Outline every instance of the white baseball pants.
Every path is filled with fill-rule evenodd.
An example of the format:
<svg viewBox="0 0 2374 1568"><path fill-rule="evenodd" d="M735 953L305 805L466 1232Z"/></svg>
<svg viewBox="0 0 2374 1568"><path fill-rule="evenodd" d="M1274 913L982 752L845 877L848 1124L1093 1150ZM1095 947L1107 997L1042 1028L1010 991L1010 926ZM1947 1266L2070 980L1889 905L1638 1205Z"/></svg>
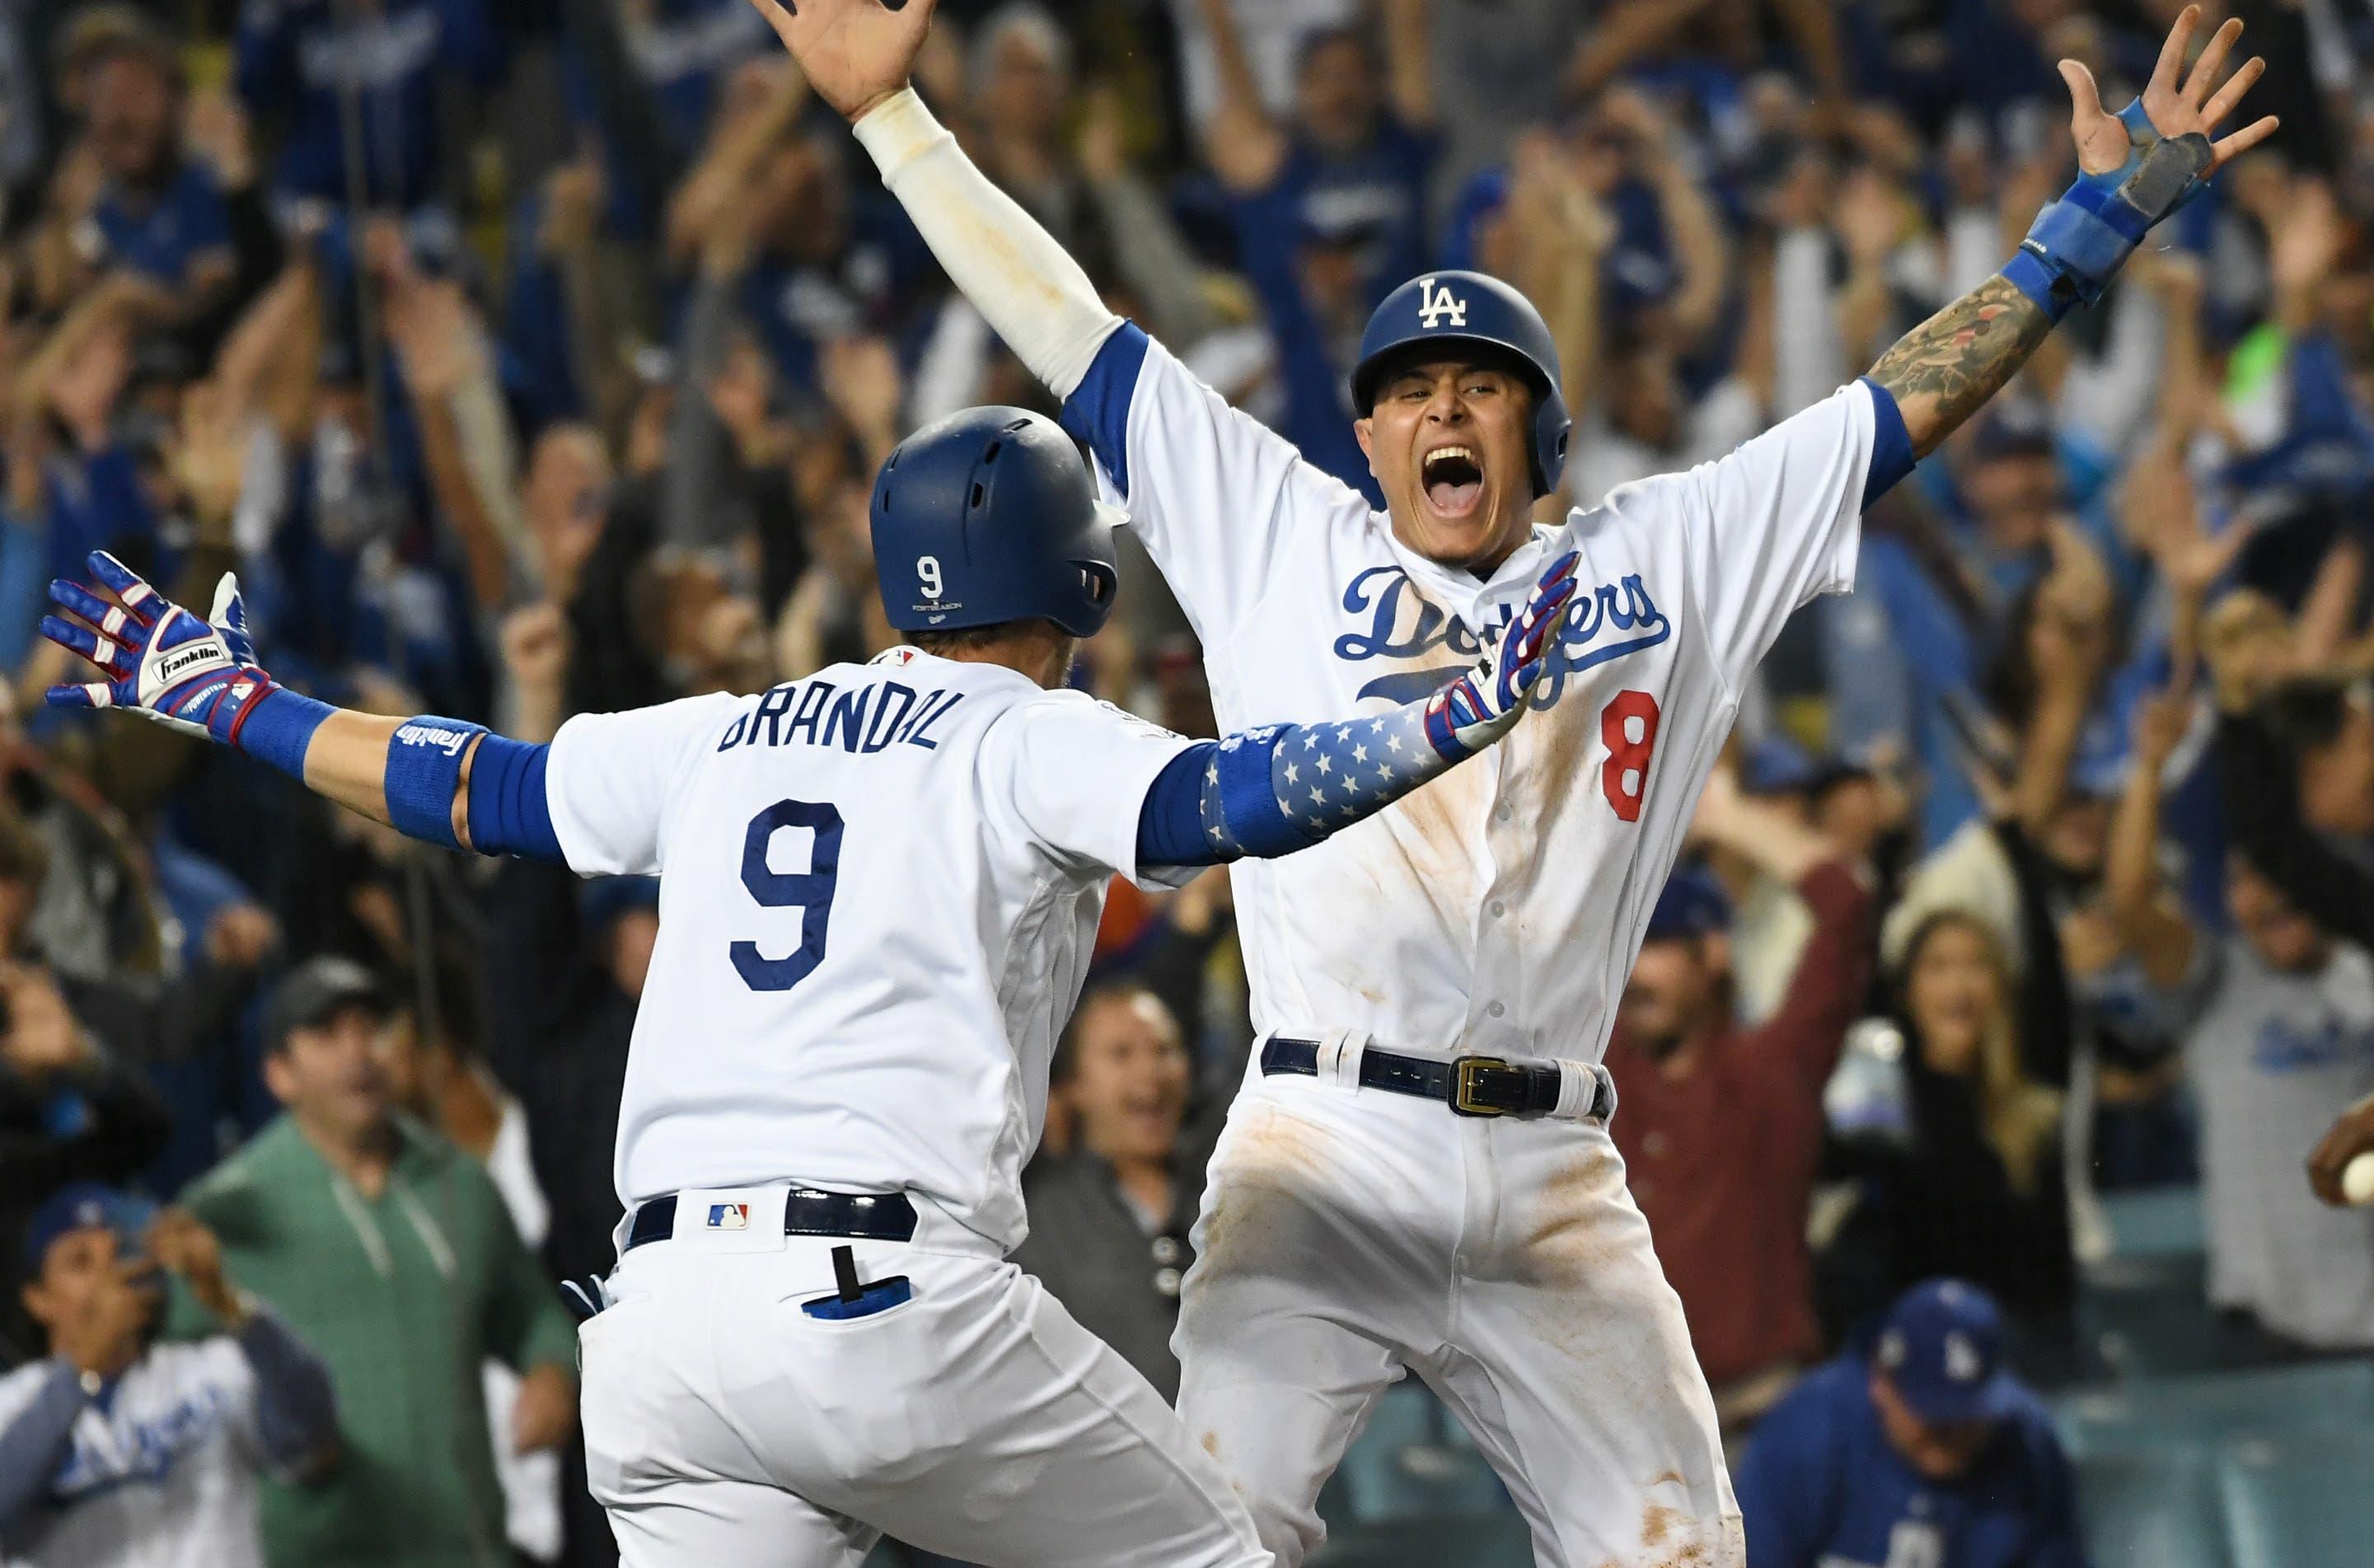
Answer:
<svg viewBox="0 0 2374 1568"><path fill-rule="evenodd" d="M610 1281L614 1303L580 1330L590 1488L607 1511L628 1568L854 1568L885 1531L927 1550L999 1568L1263 1568L1272 1561L1215 1460L1191 1445L1174 1414L1145 1379L989 1246L929 1213L914 1245L762 1235L763 1197L747 1233L702 1235L680 1221L676 1237L629 1251ZM826 1321L802 1312L801 1303L834 1293L833 1246L852 1246L862 1280L907 1276L913 1298L864 1317ZM678 1213L753 1193L688 1195Z"/></svg>
<svg viewBox="0 0 2374 1568"><path fill-rule="evenodd" d="M1441 1104L1356 1085L1357 1048L1320 1077L1255 1077L1234 1103L1212 1163L1174 1344L1182 1361L1181 1418L1200 1445L1216 1455L1250 1504L1263 1543L1292 1568L1324 1537L1316 1498L1386 1386L1415 1371L1471 1433L1530 1524L1541 1568L1743 1568L1745 1548L1708 1388L1692 1353L1680 1301L1664 1280L1607 1129L1596 1120L1459 1117Z"/></svg>

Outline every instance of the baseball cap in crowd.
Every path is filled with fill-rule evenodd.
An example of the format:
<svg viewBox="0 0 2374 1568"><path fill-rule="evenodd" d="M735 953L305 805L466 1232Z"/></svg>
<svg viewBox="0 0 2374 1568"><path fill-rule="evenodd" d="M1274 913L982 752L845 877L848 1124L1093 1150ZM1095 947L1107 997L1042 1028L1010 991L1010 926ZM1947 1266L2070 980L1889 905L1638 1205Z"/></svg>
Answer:
<svg viewBox="0 0 2374 1568"><path fill-rule="evenodd" d="M62 73L85 68L119 53L131 53L151 59L170 72L178 72L179 61L173 40L140 6L112 0L77 8L60 27L53 45L53 57Z"/></svg>
<svg viewBox="0 0 2374 1568"><path fill-rule="evenodd" d="M1745 793L1755 796L1792 794L1811 790L1822 778L1822 767L1812 753L1784 733L1770 733L1746 746L1741 760L1740 785Z"/></svg>
<svg viewBox="0 0 2374 1568"><path fill-rule="evenodd" d="M292 1030L320 1027L350 1007L362 1007L377 1017L385 1018L394 1012L392 1002L375 977L360 965L345 958L326 955L310 959L288 973L275 991L265 1015L264 1037L268 1049L279 1050Z"/></svg>
<svg viewBox="0 0 2374 1568"><path fill-rule="evenodd" d="M2004 1363L2002 1318L1995 1302L1983 1291L1965 1281L1951 1279L1924 1281L1904 1293L1889 1311L1874 1348L1874 1359L1903 1401L1925 1422L1939 1424L1999 1422L2015 1413L2016 1383Z"/></svg>
<svg viewBox="0 0 2374 1568"><path fill-rule="evenodd" d="M1672 873L1651 915L1644 940L1652 942L1693 938L1727 930L1733 915L1729 898L1719 881L1710 872L1698 867L1682 867Z"/></svg>
<svg viewBox="0 0 2374 1568"><path fill-rule="evenodd" d="M64 1236L87 1229L112 1229L125 1251L136 1250L156 1211L155 1204L97 1182L73 1182L54 1192L37 1208L28 1221L23 1237L23 1270L27 1280L39 1278L50 1248Z"/></svg>
<svg viewBox="0 0 2374 1568"><path fill-rule="evenodd" d="M1982 462L2018 457L2054 456L2056 450L2051 415L2041 405L2025 399L2000 400L1986 410L1973 437L1970 453L1972 462Z"/></svg>

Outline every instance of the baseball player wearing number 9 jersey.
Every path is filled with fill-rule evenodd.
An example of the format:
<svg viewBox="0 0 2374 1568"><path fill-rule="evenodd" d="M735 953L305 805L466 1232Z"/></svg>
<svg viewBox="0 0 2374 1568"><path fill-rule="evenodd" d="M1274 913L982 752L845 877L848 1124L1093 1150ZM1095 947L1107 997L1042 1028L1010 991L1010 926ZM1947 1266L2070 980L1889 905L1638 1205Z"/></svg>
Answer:
<svg viewBox="0 0 2374 1568"><path fill-rule="evenodd" d="M2000 274L1903 339L1863 378L1713 463L1628 486L1549 527L1530 521L1560 475L1568 428L1557 349L1538 312L1504 283L1465 272L1413 278L1376 308L1350 389L1356 433L1389 503L1382 514L1196 380L1168 351L1105 309L1081 268L972 166L906 83L932 0L756 0L819 95L841 111L954 282L1051 391L1200 635L1221 722L1263 726L1406 701L1452 675L1515 610L1545 559L1579 553L1577 603L1512 743L1296 860L1247 867L1235 883L1259 1047L1212 1164L1177 1333L1183 1421L1245 1491L1264 1543L1292 1565L1322 1537L1317 1493L1385 1386L1414 1371L1447 1401L1510 1487L1545 1565L1737 1564L1745 1550L1707 1388L1604 1124L1616 1103L1600 1059L1645 922L1755 665L1798 605L1851 586L1862 510L2008 379L2067 308L2094 299L2144 234L2273 123L2208 141L2260 69L2252 63L2218 85L2239 23L2220 29L2189 76L2182 69L2199 12L2183 13L2144 99L2111 116L2081 64L2066 64L2082 175ZM1340 780L1307 777L1315 802Z"/></svg>
<svg viewBox="0 0 2374 1568"><path fill-rule="evenodd" d="M1177 884L1203 865L1299 850L1381 808L1507 733L1522 711L1573 592L1571 556L1549 562L1509 630L1461 681L1389 712L1321 729L1281 724L1194 743L1058 685L1110 609L1117 582L1108 520L1075 445L1052 421L1013 408L959 414L904 442L877 476L871 521L885 609L915 643L746 696L722 695L568 721L549 746L522 744L450 719L387 720L338 711L279 686L257 665L234 581L226 577L210 622L171 604L103 553L90 557L94 587L53 582L45 635L100 664L108 680L51 692L60 706L120 706L241 747L334 799L432 843L561 860L582 873L658 873L661 927L631 1043L617 1151L622 1262L587 1288L582 1344L589 1475L629 1565L854 1565L885 1529L929 1550L1013 1568L1134 1563L1240 1568L1267 1562L1242 1504L1149 1385L1004 1258L1025 1234L1018 1175L1040 1131L1053 1041L1078 994L1111 878ZM1322 806L1296 786L1308 770L1341 780Z"/></svg>

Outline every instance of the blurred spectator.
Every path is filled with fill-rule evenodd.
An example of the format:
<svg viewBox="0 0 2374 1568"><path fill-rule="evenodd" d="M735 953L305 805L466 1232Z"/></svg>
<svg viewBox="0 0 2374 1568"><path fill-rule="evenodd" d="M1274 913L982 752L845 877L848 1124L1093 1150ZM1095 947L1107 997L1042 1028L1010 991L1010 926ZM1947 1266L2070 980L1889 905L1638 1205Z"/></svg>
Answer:
<svg viewBox="0 0 2374 1568"><path fill-rule="evenodd" d="M2182 1024L2187 1063L2200 1109L2212 1300L2288 1346L2320 1350L2374 1347L2374 1216L2321 1208L2300 1183L2298 1161L2327 1129L2335 1107L2374 1092L2374 955L2315 925L2242 855L2234 856L2227 875L2230 933L2219 939L2158 894L2153 858L2160 836L2161 772L2184 730L2184 708L2162 698L2140 710L2135 763L2121 806L2112 878L2114 903L2133 945Z"/></svg>
<svg viewBox="0 0 2374 1568"><path fill-rule="evenodd" d="M253 113L275 123L283 146L274 183L283 196L340 205L410 209L431 200L457 182L448 139L454 126L440 99L461 86L489 84L501 63L498 41L484 0L388 0L362 8L323 0L268 0L241 8L235 42L238 86ZM349 146L349 126L360 136L359 146Z"/></svg>
<svg viewBox="0 0 2374 1568"><path fill-rule="evenodd" d="M488 1441L479 1366L491 1354L523 1375L511 1437L515 1452L562 1444L574 1422L573 1340L554 1293L525 1250L492 1182L444 1138L394 1110L383 1053L391 1010L376 982L355 965L326 957L301 965L280 983L266 1024L265 1080L288 1112L190 1190L188 1207L219 1236L228 1264L326 1359L339 1397L343 1460L334 1476L306 1487L268 1486L262 1513L267 1550L276 1561L390 1565L476 1562L504 1551L505 1508Z"/></svg>
<svg viewBox="0 0 2374 1568"><path fill-rule="evenodd" d="M1862 1141L1838 1151L1839 1168L1857 1181L1857 1205L1825 1258L1833 1328L1855 1324L1915 1280L1948 1274L1972 1279L1999 1295L2025 1333L2021 1352L2045 1358L2066 1347L2075 1280L2061 1141L2061 1096L2034 1080L2024 1059L2020 988L1996 929L1967 912L1948 908L1926 916L1905 938L1892 974L1894 1021L1900 1034L1906 1139L1900 1143ZM2029 983L2067 1017L2056 964Z"/></svg>
<svg viewBox="0 0 2374 1568"><path fill-rule="evenodd" d="M1067 1102L1075 1142L1070 1153L1035 1160L1025 1176L1032 1233L1012 1256L1016 1265L1037 1276L1084 1327L1114 1348L1169 1399L1176 1399L1180 1368L1170 1347L1181 1281L1193 1258L1187 1236L1201 1201L1204 1169L1216 1122L1181 1146L1193 1074L1177 1021L1151 991L1128 984L1091 988L1073 1015L1059 1054L1052 1093Z"/></svg>
<svg viewBox="0 0 2374 1568"><path fill-rule="evenodd" d="M147 1081L98 1045L75 1016L53 977L36 965L0 962L0 1237L14 1236L30 1213L54 1192L72 1183L128 1184L164 1152L171 1110ZM19 1338L13 1312L0 1312L1 1340Z"/></svg>
<svg viewBox="0 0 2374 1568"><path fill-rule="evenodd" d="M541 1251L549 1232L550 1211L536 1180L527 1120L520 1104L499 1082L482 1059L480 1008L469 977L450 965L440 970L432 989L404 1012L382 1037L390 1094L396 1106L478 1162L493 1183L520 1237L531 1251ZM522 1388L520 1374L492 1356L481 1366L489 1437L505 1501L507 1538L519 1554L540 1563L557 1561L561 1547L560 1456L547 1449L514 1451L512 1440Z"/></svg>
<svg viewBox="0 0 2374 1568"><path fill-rule="evenodd" d="M1851 1351L1803 1381L1763 1423L1735 1479L1752 1568L1813 1568L1827 1562L1915 1562L1950 1568L2081 1568L2087 1559L2077 1518L2074 1478L2044 1405L2004 1366L2004 1333L1997 1307L1981 1290L1949 1279L1915 1286L1896 1303L1866 1351Z"/></svg>
<svg viewBox="0 0 2374 1568"><path fill-rule="evenodd" d="M26 1567L123 1568L150 1564L262 1568L253 1473L260 1468L291 1479L319 1473L336 1459L336 1422L328 1372L319 1358L274 1315L238 1289L225 1270L215 1237L184 1212L155 1214L99 1184L78 1183L58 1190L34 1215L24 1237L24 1305L47 1335L47 1356L0 1378L0 1534ZM213 1322L213 1333L197 1342L158 1343L163 1271L179 1278Z"/></svg>
<svg viewBox="0 0 2374 1568"><path fill-rule="evenodd" d="M1622 1106L1611 1128L1667 1277L1681 1298L1696 1351L1726 1430L1750 1425L1785 1392L1796 1368L1816 1358L1820 1345L1805 1240L1810 1197L1823 1141L1822 1092L1869 981L1870 900L1854 870L1838 861L1832 847L1780 807L1743 797L1732 774L1719 768L1700 805L1694 830L1702 843L1733 850L1795 891L1813 913L1813 927L1777 1012L1753 1029L1736 1022L1729 968L1729 900L1709 872L1685 867L1661 894L1624 998L1609 1060Z"/></svg>
<svg viewBox="0 0 2374 1568"><path fill-rule="evenodd" d="M214 170L182 153L183 97L179 61L162 33L147 25L127 28L86 53L88 138L103 180L91 215L98 264L128 269L161 291L157 314L182 322L206 313L233 281L235 263L229 210Z"/></svg>
<svg viewBox="0 0 2374 1568"><path fill-rule="evenodd" d="M1201 0L1201 16L1217 64L1218 106L1205 129L1205 154L1233 202L1239 264L1263 298L1286 392L1279 429L1315 464L1377 498L1375 482L1350 430L1347 381L1362 326L1384 293L1423 269L1427 260L1427 184L1437 148L1426 0L1393 0L1386 8L1383 57L1367 33L1350 27L1312 31L1298 39L1293 113L1284 117L1267 108L1231 0Z"/></svg>

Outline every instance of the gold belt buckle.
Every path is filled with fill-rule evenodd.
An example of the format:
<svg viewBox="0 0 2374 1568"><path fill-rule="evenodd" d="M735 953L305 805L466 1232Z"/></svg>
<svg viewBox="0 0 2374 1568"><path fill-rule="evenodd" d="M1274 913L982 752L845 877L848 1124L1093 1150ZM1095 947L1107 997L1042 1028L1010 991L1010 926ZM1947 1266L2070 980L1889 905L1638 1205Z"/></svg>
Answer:
<svg viewBox="0 0 2374 1568"><path fill-rule="evenodd" d="M1490 1069L1510 1070L1513 1064L1503 1059L1473 1055L1458 1058L1452 1063L1454 1073L1451 1106L1456 1114L1483 1117L1499 1117L1508 1113L1501 1108L1482 1104L1475 1098L1482 1072Z"/></svg>

